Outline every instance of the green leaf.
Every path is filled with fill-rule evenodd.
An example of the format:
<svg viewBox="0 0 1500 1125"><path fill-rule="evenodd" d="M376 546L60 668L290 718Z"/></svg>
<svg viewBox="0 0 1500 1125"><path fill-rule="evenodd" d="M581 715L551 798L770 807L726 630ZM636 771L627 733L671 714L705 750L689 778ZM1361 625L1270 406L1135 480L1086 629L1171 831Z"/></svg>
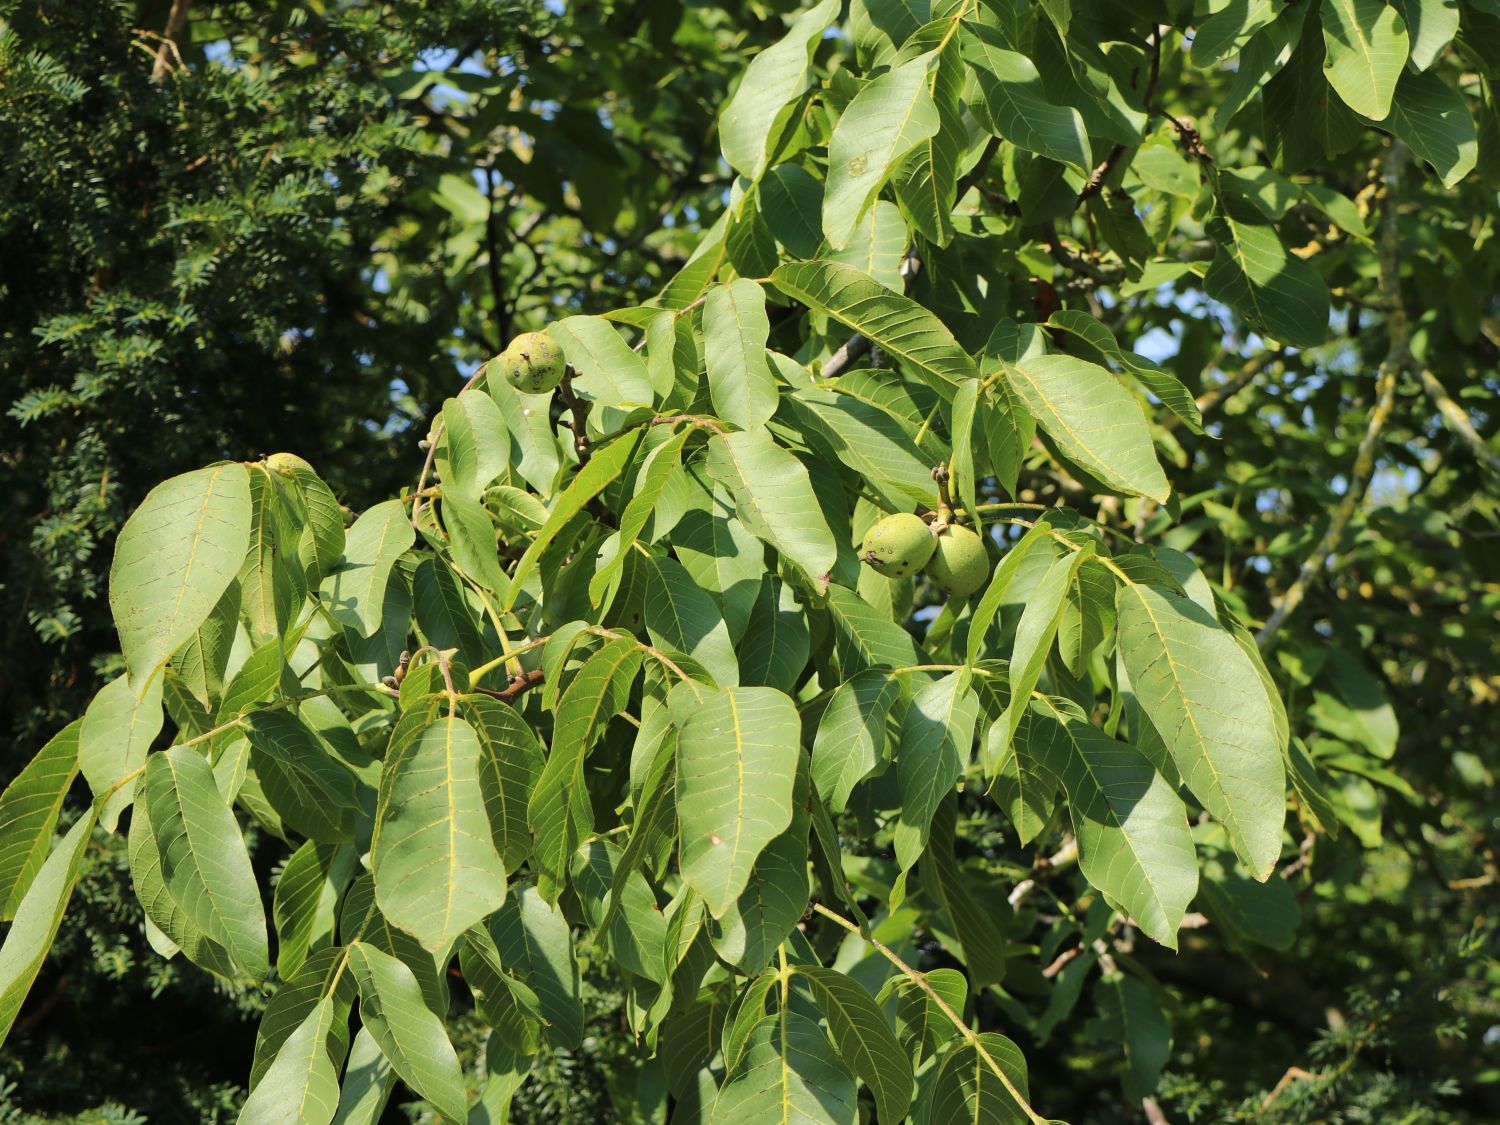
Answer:
<svg viewBox="0 0 1500 1125"><path fill-rule="evenodd" d="M78 764L96 797L103 794L145 763L149 747L163 727L162 693L164 676L154 674L144 685L136 684L139 694L134 693L125 675L118 676L98 692L85 711L78 733ZM119 815L134 800L134 787L128 785L118 789L100 809L100 824L108 831L114 831Z"/></svg>
<svg viewBox="0 0 1500 1125"><path fill-rule="evenodd" d="M1191 47L1191 60L1196 67L1207 69L1236 54L1257 31L1275 20L1277 12L1272 0L1240 0L1225 4L1198 25Z"/></svg>
<svg viewBox="0 0 1500 1125"><path fill-rule="evenodd" d="M562 347L568 363L577 373L572 382L574 389L600 407L649 406L654 400L654 393L644 359L629 347L608 320L592 316L572 316L551 324L547 330ZM592 417L591 421L607 434L613 429L607 410L604 418Z"/></svg>
<svg viewBox="0 0 1500 1125"><path fill-rule="evenodd" d="M935 57L929 53L895 66L863 86L841 114L829 141L829 169L822 215L822 230L835 250L847 246L855 229L895 168L918 144L937 133L941 123L928 78Z"/></svg>
<svg viewBox="0 0 1500 1125"><path fill-rule="evenodd" d="M249 716L248 731L254 768L269 800L288 825L312 839L328 843L354 840L354 823L359 810L354 775L333 756L324 743L295 716L286 711L266 711Z"/></svg>
<svg viewBox="0 0 1500 1125"><path fill-rule="evenodd" d="M962 775L969 760L979 704L968 684L968 672L957 671L930 682L916 692L903 719L896 759L897 781L903 803L893 838L897 860L903 870L911 868L926 846L931 823L940 803Z"/></svg>
<svg viewBox="0 0 1500 1125"><path fill-rule="evenodd" d="M592 655L569 684L557 707L550 755L538 779L526 815L535 841L532 860L538 874L538 892L548 901L554 903L562 890L570 862L581 838L593 830L593 810L584 774L587 753L603 734L608 721L625 708L642 660L641 645L630 637L609 640Z"/></svg>
<svg viewBox="0 0 1500 1125"><path fill-rule="evenodd" d="M694 431L691 427L683 427L653 450L637 475L635 492L620 518L618 545L613 555L599 566L589 584L590 603L595 606L600 605L661 498L672 475L680 467L683 447Z"/></svg>
<svg viewBox="0 0 1500 1125"><path fill-rule="evenodd" d="M849 678L868 668L901 668L919 663L917 647L910 633L844 586L829 586L827 606L834 632L834 658L844 677Z"/></svg>
<svg viewBox="0 0 1500 1125"><path fill-rule="evenodd" d="M1460 29L1460 8L1457 0L1397 0L1410 36L1410 63L1417 71L1425 71L1439 59Z"/></svg>
<svg viewBox="0 0 1500 1125"><path fill-rule="evenodd" d="M556 500L545 524L541 527L517 564L510 581L510 587L502 599L500 611L507 612L512 609L525 583L537 566L542 554L570 521L596 496L621 475L633 456L641 437L639 430L621 436L598 449Z"/></svg>
<svg viewBox="0 0 1500 1125"><path fill-rule="evenodd" d="M493 841L506 871L517 872L530 854L532 845L526 808L544 765L545 753L533 730L511 706L503 701L482 696L467 696L462 705L479 741L480 752L478 768L481 793L487 810Z"/></svg>
<svg viewBox="0 0 1500 1125"><path fill-rule="evenodd" d="M264 466L249 466L252 515L249 546L237 577L241 600L240 615L247 627L253 642L259 644L282 635L290 625L306 594L305 575L295 547L302 527L291 525L290 501L277 489L271 473Z"/></svg>
<svg viewBox="0 0 1500 1125"><path fill-rule="evenodd" d="M1333 693L1316 689L1309 713L1318 726L1341 739L1362 746L1378 758L1389 760L1394 756L1400 732L1396 715L1381 683L1356 657L1339 650L1329 651L1322 670L1333 689Z"/></svg>
<svg viewBox="0 0 1500 1125"><path fill-rule="evenodd" d="M233 813L220 794L209 763L189 748L179 746L151 756L146 769L144 793L160 857L163 882L176 905L205 935L225 948L244 974L261 978L269 969L268 943L264 910L244 839Z"/></svg>
<svg viewBox="0 0 1500 1125"><path fill-rule="evenodd" d="M1007 40L999 30L967 21L962 31L962 52L977 79L980 95L971 108L987 130L1021 148L1088 173L1093 166L1087 130L1080 112L1069 106L1059 106L1048 100L1037 66L1027 56L1007 48Z"/></svg>
<svg viewBox="0 0 1500 1125"><path fill-rule="evenodd" d="M840 972L818 966L799 966L797 972L811 987L815 1000L827 1023L831 1037L846 1065L870 1090L874 1098L879 1121L898 1122L904 1118L912 1098L914 1086L910 1061L885 1016L863 985Z"/></svg>
<svg viewBox="0 0 1500 1125"><path fill-rule="evenodd" d="M769 331L764 292L759 284L744 278L710 289L703 311L704 357L712 402L719 417L745 431L761 426L775 413L778 397L775 379L767 362L765 349Z"/></svg>
<svg viewBox="0 0 1500 1125"><path fill-rule="evenodd" d="M170 666L195 699L203 705L205 714L211 711L222 695L240 612L240 587L237 582L228 588L213 610L185 644L172 657ZM342 524L339 538L342 544Z"/></svg>
<svg viewBox="0 0 1500 1125"><path fill-rule="evenodd" d="M76 720L56 734L6 787L0 798L0 922L12 919L23 897L44 862L64 799L79 770L78 755L81 720Z"/></svg>
<svg viewBox="0 0 1500 1125"><path fill-rule="evenodd" d="M895 1022L898 1036L919 1064L956 1036L956 1029L934 999L914 981L899 973L888 978L876 1000L878 1004L883 1004L893 996L895 1000ZM925 983L956 1013L961 1013L966 1005L969 984L963 973L951 968L936 968L922 974Z"/></svg>
<svg viewBox="0 0 1500 1125"><path fill-rule="evenodd" d="M467 1098L459 1061L441 1020L425 1006L417 979L402 961L365 942L357 941L348 946L349 963L359 987L362 1021L398 1075L451 1122L463 1125L467 1112Z"/></svg>
<svg viewBox="0 0 1500 1125"><path fill-rule="evenodd" d="M735 686L739 681L739 671L735 648L720 610L711 597L695 583L688 571L674 559L653 555L642 555L639 561L645 576L643 622L654 643L686 654L698 661L719 686Z"/></svg>
<svg viewBox="0 0 1500 1125"><path fill-rule="evenodd" d="M811 57L826 28L840 13L840 0L825 0L798 16L782 39L756 56L746 69L736 91L719 116L720 145L726 162L753 182L759 180L764 171L778 132L777 124L788 104L807 90L811 75Z"/></svg>
<svg viewBox="0 0 1500 1125"><path fill-rule="evenodd" d="M874 494L893 511L907 510L920 503L935 508L937 496L930 466L899 420L887 410L875 404L824 386L800 388L788 400L809 425L824 437L842 462L865 480Z"/></svg>
<svg viewBox="0 0 1500 1125"><path fill-rule="evenodd" d="M1092 545L1079 550L1056 552L1047 569L1027 594L1026 603L1018 623L1009 664L1009 702L997 725L999 729L991 732L991 753L997 750L992 741L998 737L1008 743L1014 736L1022 714L1032 704L1032 695L1057 635L1067 595L1083 563L1095 554Z"/></svg>
<svg viewBox="0 0 1500 1125"><path fill-rule="evenodd" d="M1111 330L1089 314L1078 310L1059 310L1048 319L1047 326L1061 329L1077 336L1123 367L1196 433L1203 433L1201 413L1191 393L1176 376L1134 353L1122 348Z"/></svg>
<svg viewBox="0 0 1500 1125"><path fill-rule="evenodd" d="M255 1089L270 1069L284 1043L304 1022L307 1016L325 999L333 1001L334 1014L326 1029L327 1052L337 1067L342 1061L349 1041L348 1020L356 993L354 978L347 970L347 952L341 947L330 947L312 955L298 973L281 984L270 998L256 1031L254 1055L250 1073L250 1088Z"/></svg>
<svg viewBox="0 0 1500 1125"><path fill-rule="evenodd" d="M0 948L0 1045L4 1042L55 938L80 873L95 820L92 810L77 821L41 865L34 879L16 907L13 921Z"/></svg>
<svg viewBox="0 0 1500 1125"><path fill-rule="evenodd" d="M860 271L842 263L819 261L781 264L772 274L772 282L783 292L811 308L824 313L868 339L901 364L909 366L942 395L950 398L958 382L978 375L973 360L959 345L948 328L930 311L904 295L895 293Z"/></svg>
<svg viewBox="0 0 1500 1125"><path fill-rule="evenodd" d="M394 925L416 936L425 948L435 952L448 946L459 934L495 910L505 897L505 872L494 843L479 781L480 744L474 729L462 719L447 716L431 723L414 739L390 751L384 764L370 860L380 912Z"/></svg>
<svg viewBox="0 0 1500 1125"><path fill-rule="evenodd" d="M169 959L180 952L196 965L231 980L240 975L229 952L205 933L172 898L162 875L161 858L147 801L138 801L132 811L127 840L129 869L136 896L143 908L147 941L162 956Z"/></svg>
<svg viewBox="0 0 1500 1125"><path fill-rule="evenodd" d="M806 468L762 430L714 435L709 442L706 468L711 477L729 489L735 500L735 514L753 534L772 546L816 581L824 582L838 555L835 542L818 506Z"/></svg>
<svg viewBox="0 0 1500 1125"><path fill-rule="evenodd" d="M921 142L893 173L891 183L896 199L916 229L928 240L940 246L948 246L953 236L952 212L955 204L959 167L969 137L962 113L961 98L965 74L959 50L959 39L955 37L938 53L932 80L932 94L939 121L938 130Z"/></svg>
<svg viewBox="0 0 1500 1125"><path fill-rule="evenodd" d="M153 488L122 528L117 539L109 579L109 599L132 691L141 695L154 672L193 635L211 612L235 577L248 550L252 510L248 472L242 463L227 462L174 477Z"/></svg>
<svg viewBox="0 0 1500 1125"><path fill-rule="evenodd" d="M1139 979L1116 972L1101 975L1093 991L1101 1015L1089 1024L1090 1036L1122 1045L1127 1066L1125 1084L1127 1095L1134 1103L1154 1094L1162 1071L1170 1060L1172 1039L1170 1026L1150 988Z"/></svg>
<svg viewBox="0 0 1500 1125"><path fill-rule="evenodd" d="M746 972L754 972L766 966L779 945L787 939L807 911L811 887L808 876L809 820L806 811L806 780L801 783L803 801L796 806L790 827L768 843L757 858L745 887L716 924L712 936L714 951L720 958Z"/></svg>
<svg viewBox="0 0 1500 1125"><path fill-rule="evenodd" d="M956 1043L943 1056L935 1078L929 1123L935 1125L1026 1125L1029 1120L1018 1097L1027 1099L1029 1089L1025 1059L1013 1042L996 1032L977 1035L977 1046L967 1041ZM979 1053L981 1048L995 1066Z"/></svg>
<svg viewBox="0 0 1500 1125"><path fill-rule="evenodd" d="M442 413L447 456L447 470L443 475L444 492L458 491L477 500L486 487L507 469L509 461L509 444L505 419L494 399L480 391L470 390L444 402Z"/></svg>
<svg viewBox="0 0 1500 1125"><path fill-rule="evenodd" d="M1216 244L1216 252L1203 281L1204 292L1211 298L1225 302L1244 318L1252 328L1280 342L1300 347L1311 347L1323 342L1328 332L1329 293L1317 270L1287 249L1274 227L1266 222L1251 202L1231 191L1220 193L1218 210L1206 229Z"/></svg>
<svg viewBox="0 0 1500 1125"><path fill-rule="evenodd" d="M358 857L354 847L319 843L309 840L300 847L287 862L275 885L272 913L278 940L276 965L278 973L285 981L294 977L311 953L331 945L335 934L337 902L354 875Z"/></svg>
<svg viewBox="0 0 1500 1125"><path fill-rule="evenodd" d="M1156 457L1149 429L1139 404L1107 369L1072 356L1048 355L1024 359L1005 368L1005 379L1024 407L1066 456L1110 487L1128 494L1141 495L1165 504L1171 489Z"/></svg>
<svg viewBox="0 0 1500 1125"><path fill-rule="evenodd" d="M1242 948L1254 943L1284 952L1292 947L1300 917L1300 910L1293 890L1286 879L1253 880L1235 862L1232 854L1211 844L1201 845L1203 863L1199 894L1199 907L1214 925L1223 928L1230 942Z"/></svg>
<svg viewBox="0 0 1500 1125"><path fill-rule="evenodd" d="M747 686L766 686L790 693L794 691L807 663L810 646L810 635L806 614L788 583L767 573L763 578L744 639L736 652L739 669L739 682Z"/></svg>
<svg viewBox="0 0 1500 1125"><path fill-rule="evenodd" d="M901 695L899 680L881 671L870 669L853 675L835 690L822 714L812 748L811 776L820 797L832 812L843 812L854 785L875 770L886 741L886 725L890 710Z"/></svg>
<svg viewBox="0 0 1500 1125"><path fill-rule="evenodd" d="M1416 156L1430 164L1438 173L1445 187L1453 187L1476 167L1479 152L1478 133L1472 113L1464 97L1433 71L1416 74L1404 74L1396 91L1389 122L1395 134L1406 142Z"/></svg>
<svg viewBox="0 0 1500 1125"><path fill-rule="evenodd" d="M786 1010L764 1018L751 1030L736 1068L726 1075L708 1119L709 1125L855 1125L858 1119L855 1081L842 1064L821 1029L808 1017Z"/></svg>
<svg viewBox="0 0 1500 1125"><path fill-rule="evenodd" d="M569 927L560 910L547 904L533 887L519 887L488 924L503 964L534 992L544 1019L543 1038L554 1047L566 1050L575 1049L582 1039L584 1019L579 970L574 954Z"/></svg>
<svg viewBox="0 0 1500 1125"><path fill-rule="evenodd" d="M449 554L455 567L473 582L492 593L501 594L506 592L509 584L497 557L497 541L495 525L482 505L460 491L443 495L441 502L441 513L444 526L449 534Z"/></svg>
<svg viewBox="0 0 1500 1125"><path fill-rule="evenodd" d="M788 827L792 818L792 794L799 753L800 721L793 701L781 692L765 687L734 688L712 691L687 682L674 687L668 699L678 734L677 802L680 825L681 871L683 879L700 894L714 917L719 919L743 891L760 850Z"/></svg>
<svg viewBox="0 0 1500 1125"><path fill-rule="evenodd" d="M903 292L904 284L901 269L906 258L910 234L899 207L885 200L878 198L856 225L847 244L840 250L825 249L819 256L821 260L839 262L851 265L894 292Z"/></svg>
<svg viewBox="0 0 1500 1125"><path fill-rule="evenodd" d="M367 1028L362 1027L355 1037L350 1051L333 1125L377 1125L384 1110L397 1076Z"/></svg>
<svg viewBox="0 0 1500 1125"><path fill-rule="evenodd" d="M1329 83L1347 105L1356 112L1375 121L1385 120L1390 111L1391 101L1409 55L1409 39L1405 23L1398 8L1382 0L1321 0L1322 26L1326 52L1324 69Z"/></svg>
<svg viewBox="0 0 1500 1125"><path fill-rule="evenodd" d="M624 970L661 983L665 982L665 950L668 926L650 886L639 871L621 872L622 849L607 840L595 840L583 845L573 857L572 870L573 884L590 926L597 932L603 929L606 918L611 922L606 936L610 954ZM617 893L621 899L617 907L610 898Z"/></svg>
<svg viewBox="0 0 1500 1125"><path fill-rule="evenodd" d="M715 595L732 638L739 640L745 632L766 571L764 546L736 516L732 494L721 485L715 487L711 496L702 489L695 489L696 502L686 510L671 532L672 546L676 556L699 586Z"/></svg>
<svg viewBox="0 0 1500 1125"><path fill-rule="evenodd" d="M382 624L386 589L393 565L415 542L415 535L405 506L400 500L391 500L373 506L360 515L347 532L343 560L323 581L318 594L335 621L362 637L371 637Z"/></svg>
<svg viewBox="0 0 1500 1125"><path fill-rule="evenodd" d="M998 719L988 728L983 755L984 766L994 798L1006 811L1022 844L1029 844L1049 826L1059 783L1034 752L1031 728L1034 721L1031 710L1023 710L1020 724L1008 742L1002 738L1008 728Z"/></svg>
<svg viewBox="0 0 1500 1125"><path fill-rule="evenodd" d="M1350 150L1366 133L1357 116L1332 92L1323 69L1325 53L1319 13L1313 5L1306 5L1299 38L1292 28L1290 57L1283 60L1281 42L1273 40L1265 51L1266 67L1273 72L1265 85L1262 99L1268 149L1277 165L1283 172L1294 173L1322 164L1325 159Z"/></svg>
<svg viewBox="0 0 1500 1125"><path fill-rule="evenodd" d="M1232 637L1208 613L1187 598L1136 582L1122 582L1117 593L1119 650L1140 705L1165 742L1187 786L1206 810L1227 828L1236 853L1259 880L1269 876L1280 853L1285 807L1285 772L1272 711L1256 669Z"/></svg>
<svg viewBox="0 0 1500 1125"><path fill-rule="evenodd" d="M924 853L919 871L923 888L947 915L959 945L954 951L968 970L976 989L1000 983L1006 975L1006 941L999 924L1004 918L979 902L972 892L974 879L959 866L954 853L957 827L957 795L949 794L941 803L933 820L930 843Z"/></svg>
<svg viewBox="0 0 1500 1125"><path fill-rule="evenodd" d="M1185 807L1172 788L1139 751L1092 726L1076 703L1050 696L1036 696L1032 701L1031 748L1061 781L1068 798L1081 869L1086 879L1132 917L1145 934L1169 948L1177 949L1177 930L1198 886L1198 870Z"/></svg>
<svg viewBox="0 0 1500 1125"><path fill-rule="evenodd" d="M335 1004L331 998L320 1001L281 1046L269 1068L244 1103L238 1120L241 1125L284 1125L291 1122L306 1125L325 1125L332 1120L339 1101L338 1076L326 1048L328 1030L335 1017Z"/></svg>
<svg viewBox="0 0 1500 1125"><path fill-rule="evenodd" d="M551 392L534 396L520 392L502 380L488 379L489 392L503 416L509 436L508 461L514 473L544 496L550 496L557 474L562 462L557 439L550 416Z"/></svg>
<svg viewBox="0 0 1500 1125"><path fill-rule="evenodd" d="M441 559L433 557L421 560L413 575L412 599L417 629L427 643L438 649L457 648L462 660L472 666L482 663L486 653L478 622L467 590L455 571Z"/></svg>

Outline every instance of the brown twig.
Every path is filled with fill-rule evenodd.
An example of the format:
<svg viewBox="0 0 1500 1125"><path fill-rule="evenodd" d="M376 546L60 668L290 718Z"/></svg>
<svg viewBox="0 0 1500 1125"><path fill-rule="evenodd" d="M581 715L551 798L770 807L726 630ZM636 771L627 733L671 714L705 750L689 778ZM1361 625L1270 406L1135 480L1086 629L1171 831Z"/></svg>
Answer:
<svg viewBox="0 0 1500 1125"><path fill-rule="evenodd" d="M152 82L159 83L163 81L171 69L171 60L175 58L178 66L183 69L187 69L181 55L179 42L186 28L190 0L173 0L160 46L155 57L151 77Z"/></svg>
<svg viewBox="0 0 1500 1125"><path fill-rule="evenodd" d="M572 428L574 436L574 443L580 466L587 464L591 454L590 443L587 434L588 404L573 391L572 384L573 371L570 367L558 387L560 401L568 408L572 415Z"/></svg>
<svg viewBox="0 0 1500 1125"><path fill-rule="evenodd" d="M544 672L538 669L511 676L507 688L498 690L471 686L470 690L471 694L480 694L509 703L513 702L528 690L541 685L544 681Z"/></svg>

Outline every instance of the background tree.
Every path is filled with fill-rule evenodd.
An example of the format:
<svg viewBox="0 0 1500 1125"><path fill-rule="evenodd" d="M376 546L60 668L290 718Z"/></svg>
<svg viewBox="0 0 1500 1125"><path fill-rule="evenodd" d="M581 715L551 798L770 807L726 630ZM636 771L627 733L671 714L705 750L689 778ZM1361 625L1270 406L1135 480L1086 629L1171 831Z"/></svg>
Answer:
<svg viewBox="0 0 1500 1125"><path fill-rule="evenodd" d="M424 999L466 1050L477 1025L493 1025L481 1106L505 1102L520 1053L542 1046L543 1072L593 1067L620 1117L693 1119L693 1105L755 1103L740 1049L783 1057L892 1120L901 1094L869 1070L871 1043L847 1034L837 1012L891 988L898 1033L927 1008L896 961L965 973L964 1026L1005 1031L1025 1051L1036 1107L1075 1120L1117 1120L1122 1112L1321 1121L1336 1113L1462 1121L1493 1115L1480 1031L1493 1018L1492 929L1473 904L1493 889L1494 504L1495 215L1500 136L1490 84L1500 19L1485 3L1329 3L1121 12L1108 5L856 5L801 12L720 112L741 43L725 12L576 10L494 52L399 6L284 18L277 35L311 37L320 74L327 27L451 49L416 72L399 49L362 56L416 171L398 192L380 154L377 219L346 247L368 302L390 310L461 373L517 330L610 309L644 365L605 319L571 320L553 331L575 371L545 424L489 372L445 407L433 435L438 487L408 496L423 544L378 585L351 595L315 540L303 546L301 594L285 541L266 573L292 583L285 603L245 605L233 667L278 633L297 678L252 706L171 664L166 735L131 817L171 801L205 741L221 762L254 752L240 802L258 863L295 852L337 899L348 880L330 865L373 830L408 831L389 795L439 732L490 731L509 714L471 696L415 734L469 672L522 676L502 692L552 750L512 800L528 799L526 843L491 803L495 855L518 880L488 931L502 976L486 978L485 937L470 929L456 965L467 991ZM772 750L787 751L776 694L800 708L814 844L844 854L812 853L821 910L799 927L764 896L802 897L787 835L773 836L755 871L756 918L782 937L777 1025L747 1039L713 1034L696 1077L695 1037L763 966L736 936L752 906L704 874L690 745L707 734L685 706L662 708L663 669L693 684L740 682ZM859 566L855 545L880 510L944 512L928 468L945 466L960 508L1010 551L977 605ZM389 491L360 452L433 415L442 368L424 382L329 330L321 336L378 388L291 389L348 433L349 478L325 471L356 508ZM593 997L646 1037L579 1054L558 1021L583 1000L566 982L538 1045L509 976L520 930L570 947L589 965ZM276 727L291 711L386 796L325 826L276 783ZM920 1116L972 1099L1002 1121L1020 1111L1010 1050L908 1040ZM604 876L647 859L618 889L687 923L696 891L716 920L664 983L614 929ZM275 920L284 998L319 940L357 980L366 1027L397 967L288 906ZM167 89L268 77L265 27L227 7L183 36L224 60L164 79ZM306 519L317 484L281 463L247 469L249 518L272 542ZM572 757L569 701L608 703L587 773L594 809L548 804ZM1271 770L1262 743L1273 730L1291 772L1291 834L1280 839L1280 807L1216 779ZM753 576L693 539L693 512L766 543ZM652 740L665 729L681 740L675 818L652 819ZM432 925L377 845L373 895L397 928ZM191 960L242 982L258 950L227 930L228 962L189 930ZM7 91L66 77L7 38ZM975 719L979 748L957 799L920 782L968 759ZM247 740L210 736L181 693L193 691ZM1173 860L1183 799L1193 815L1194 876ZM408 672L395 733L375 679ZM889 958L837 927L869 911ZM19 417L47 420L53 378L22 399ZM453 1090L395 1068L452 1117ZM519 633L555 638L512 665L503 654ZM245 454L245 435L221 435L196 459ZM419 639L457 655L396 659ZM639 492L657 508L637 527L628 502ZM577 645L576 621L614 631ZM157 453L136 487L172 468ZM46 347L6 337L28 361Z"/></svg>

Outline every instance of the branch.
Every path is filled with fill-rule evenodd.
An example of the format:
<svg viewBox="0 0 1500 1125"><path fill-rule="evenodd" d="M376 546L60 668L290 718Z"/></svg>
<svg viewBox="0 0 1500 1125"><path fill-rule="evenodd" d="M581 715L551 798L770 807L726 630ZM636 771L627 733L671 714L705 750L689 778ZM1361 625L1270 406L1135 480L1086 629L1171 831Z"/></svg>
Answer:
<svg viewBox="0 0 1500 1125"><path fill-rule="evenodd" d="M1448 428L1467 445L1478 461L1493 473L1500 475L1500 455L1495 452L1475 429L1469 416L1457 402L1451 398L1442 384L1430 370L1423 368L1420 372L1421 382L1428 395L1433 401Z"/></svg>
<svg viewBox="0 0 1500 1125"><path fill-rule="evenodd" d="M151 76L151 80L155 83L163 82L171 68L171 60L175 57L178 66L187 69L180 52L179 42L186 28L190 0L173 0L160 46L156 55Z"/></svg>
<svg viewBox="0 0 1500 1125"><path fill-rule="evenodd" d="M485 168L488 206L485 222L485 236L487 252L487 269L499 342L501 347L505 347L511 337L510 322L510 312L506 302L501 269L497 218L495 208L496 177L493 165Z"/></svg>
<svg viewBox="0 0 1500 1125"><path fill-rule="evenodd" d="M1034 1125L1047 1125L1047 1120L1037 1113L985 1047L979 1036L929 983L925 974L918 972L886 945L851 922L822 904L814 902L813 910L869 943L888 960L912 983L921 989L975 1051L978 1056L1000 1081L1012 1098Z"/></svg>
<svg viewBox="0 0 1500 1125"><path fill-rule="evenodd" d="M541 685L544 681L544 672L539 669L511 676L508 687L498 690L471 686L470 693L483 695L509 703L513 702L520 696L532 688Z"/></svg>
<svg viewBox="0 0 1500 1125"><path fill-rule="evenodd" d="M1376 384L1377 401L1369 417L1342 502L1334 512L1327 531L1310 557L1305 561L1292 585L1286 590L1256 638L1257 647L1267 649L1277 631L1302 602L1307 591L1339 546L1347 527L1363 501L1374 468L1376 443L1393 407L1398 376L1410 361L1410 325L1400 298L1398 206L1397 194L1408 151L1402 142L1394 140L1386 158L1383 175L1385 196L1381 238L1379 280L1382 299L1387 310L1386 329L1389 342L1387 353L1378 370Z"/></svg>

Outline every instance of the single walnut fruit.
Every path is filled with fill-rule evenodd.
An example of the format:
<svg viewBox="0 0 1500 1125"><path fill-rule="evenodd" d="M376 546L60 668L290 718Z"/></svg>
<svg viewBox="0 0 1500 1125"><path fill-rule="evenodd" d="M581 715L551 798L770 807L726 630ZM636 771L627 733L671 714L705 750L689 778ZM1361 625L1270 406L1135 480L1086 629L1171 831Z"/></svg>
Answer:
<svg viewBox="0 0 1500 1125"><path fill-rule="evenodd" d="M990 561L983 538L971 529L951 524L936 539L936 545L926 570L942 591L950 596L966 598L984 586L991 573Z"/></svg>
<svg viewBox="0 0 1500 1125"><path fill-rule="evenodd" d="M861 558L879 572L893 579L907 577L922 568L932 556L936 541L926 523L918 516L907 512L888 516L878 521L870 528L863 541Z"/></svg>
<svg viewBox="0 0 1500 1125"><path fill-rule="evenodd" d="M566 363L560 348L552 338L543 332L530 332L516 337L502 353L492 361L494 367L509 384L519 391L530 394L541 394L555 389L561 381L566 369Z"/></svg>

